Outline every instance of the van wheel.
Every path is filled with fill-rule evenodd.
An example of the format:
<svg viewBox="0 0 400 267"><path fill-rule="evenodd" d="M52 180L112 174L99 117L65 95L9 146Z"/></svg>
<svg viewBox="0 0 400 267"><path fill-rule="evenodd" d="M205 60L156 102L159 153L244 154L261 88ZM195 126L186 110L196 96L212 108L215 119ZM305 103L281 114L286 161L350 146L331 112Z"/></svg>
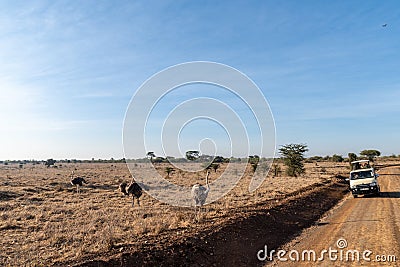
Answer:
<svg viewBox="0 0 400 267"><path fill-rule="evenodd" d="M358 195L353 195L354 198L358 198Z"/></svg>

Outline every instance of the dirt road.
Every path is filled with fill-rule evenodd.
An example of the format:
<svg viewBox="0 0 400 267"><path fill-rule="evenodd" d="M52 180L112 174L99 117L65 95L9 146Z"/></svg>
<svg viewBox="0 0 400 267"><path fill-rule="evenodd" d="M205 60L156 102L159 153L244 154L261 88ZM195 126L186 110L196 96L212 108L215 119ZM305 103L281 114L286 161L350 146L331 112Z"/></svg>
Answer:
<svg viewBox="0 0 400 267"><path fill-rule="evenodd" d="M382 193L380 197L364 197L354 198L350 196L328 215L320 221L318 225L306 230L302 235L282 248L287 252L280 258L286 258L288 262L283 262L277 259L277 253L273 254L275 261L266 265L292 266L400 266L400 168L387 168L381 170L379 180ZM316 261L313 261L314 257L312 250L316 252ZM297 255L297 250L300 262L296 260ZM303 261L302 253L306 261ZM359 261L356 259L359 254Z"/></svg>

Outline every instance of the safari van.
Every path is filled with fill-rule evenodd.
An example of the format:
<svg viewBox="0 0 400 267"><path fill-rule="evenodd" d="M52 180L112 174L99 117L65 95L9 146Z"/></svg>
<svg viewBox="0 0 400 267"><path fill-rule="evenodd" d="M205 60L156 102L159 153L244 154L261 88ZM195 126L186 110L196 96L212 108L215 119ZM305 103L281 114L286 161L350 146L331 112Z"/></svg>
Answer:
<svg viewBox="0 0 400 267"><path fill-rule="evenodd" d="M352 168L349 179L350 189L354 197L358 197L358 195L374 195L379 196L380 192L380 189L378 181L379 174L376 173L374 168L370 164L369 160L361 160L357 161L351 162Z"/></svg>

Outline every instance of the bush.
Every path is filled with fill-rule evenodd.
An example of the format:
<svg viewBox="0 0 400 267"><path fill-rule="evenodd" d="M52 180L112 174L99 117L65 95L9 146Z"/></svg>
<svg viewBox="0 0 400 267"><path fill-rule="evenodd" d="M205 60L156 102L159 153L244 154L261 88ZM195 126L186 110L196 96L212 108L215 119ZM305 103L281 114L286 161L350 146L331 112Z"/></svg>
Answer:
<svg viewBox="0 0 400 267"><path fill-rule="evenodd" d="M319 162L323 160L323 157L319 156L314 156L307 159L311 162L315 161Z"/></svg>
<svg viewBox="0 0 400 267"><path fill-rule="evenodd" d="M332 161L335 162L343 162L344 160L344 158L340 155L338 155L334 154L331 158Z"/></svg>

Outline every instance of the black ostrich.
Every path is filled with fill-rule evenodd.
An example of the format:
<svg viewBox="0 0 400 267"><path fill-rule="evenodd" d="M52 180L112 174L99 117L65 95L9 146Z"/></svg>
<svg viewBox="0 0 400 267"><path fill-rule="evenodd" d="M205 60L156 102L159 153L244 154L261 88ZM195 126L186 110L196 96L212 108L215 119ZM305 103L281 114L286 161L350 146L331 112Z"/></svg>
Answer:
<svg viewBox="0 0 400 267"><path fill-rule="evenodd" d="M140 198L142 194L142 188L132 179L131 183L129 185L125 182L121 183L119 187L121 192L126 196L132 195L132 207L134 207L134 201L136 197L138 205L139 207L140 205L139 197Z"/></svg>
<svg viewBox="0 0 400 267"><path fill-rule="evenodd" d="M71 175L71 179L70 181L72 185L76 186L77 192L78 193L80 193L80 186L84 185L83 184L83 183L87 184L87 183L84 178L80 177L75 177L74 179L73 175L74 177L74 171L72 171Z"/></svg>

